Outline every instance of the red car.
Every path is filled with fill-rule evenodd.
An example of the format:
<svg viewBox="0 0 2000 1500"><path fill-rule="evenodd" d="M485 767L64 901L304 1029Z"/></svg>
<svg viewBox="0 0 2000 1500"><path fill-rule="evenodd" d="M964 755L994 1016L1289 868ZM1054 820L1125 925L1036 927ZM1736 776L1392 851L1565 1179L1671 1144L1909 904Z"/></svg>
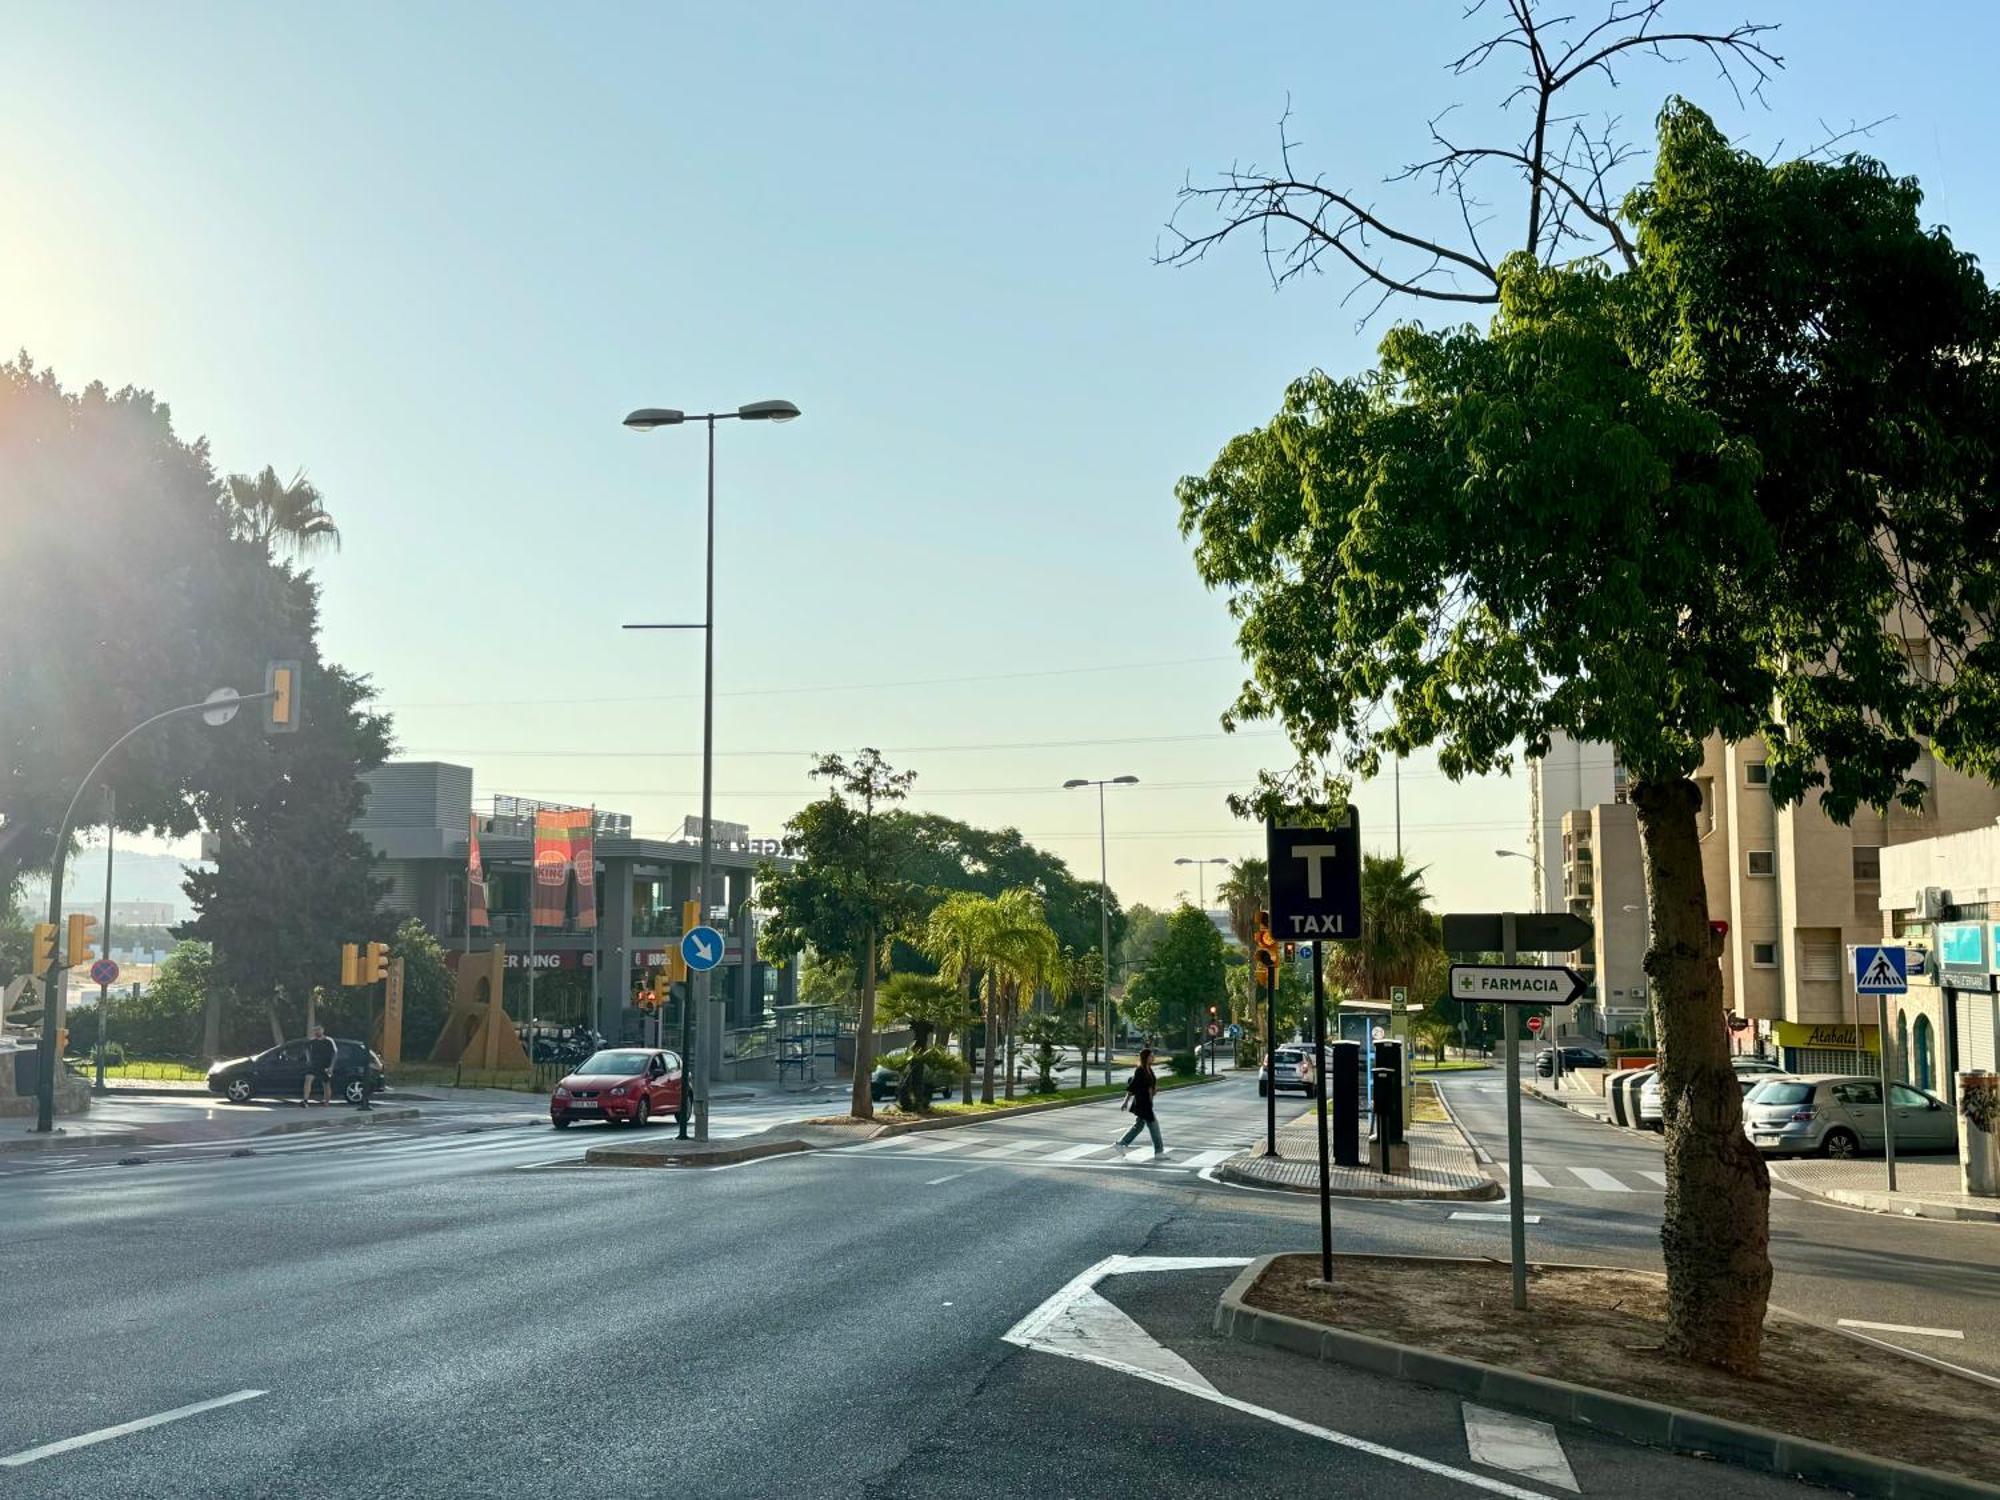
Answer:
<svg viewBox="0 0 2000 1500"><path fill-rule="evenodd" d="M567 1128L575 1119L597 1120L643 1126L655 1115L675 1116L680 1107L683 1082L682 1060L676 1053L653 1048L619 1048L598 1051L558 1084L550 1100L550 1117L555 1129Z"/></svg>

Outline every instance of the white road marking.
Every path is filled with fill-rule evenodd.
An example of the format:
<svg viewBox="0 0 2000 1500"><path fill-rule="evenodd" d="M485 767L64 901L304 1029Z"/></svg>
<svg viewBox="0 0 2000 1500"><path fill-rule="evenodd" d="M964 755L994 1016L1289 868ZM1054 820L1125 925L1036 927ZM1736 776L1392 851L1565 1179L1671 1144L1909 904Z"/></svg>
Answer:
<svg viewBox="0 0 2000 1500"><path fill-rule="evenodd" d="M1523 1164L1521 1168L1521 1176L1524 1187L1548 1189L1551 1185L1548 1179L1533 1165Z"/></svg>
<svg viewBox="0 0 2000 1500"><path fill-rule="evenodd" d="M1961 1366L1928 1354L1875 1338L1863 1333L1843 1329L1847 1336L1935 1368L1956 1374L2000 1390L2000 1378Z"/></svg>
<svg viewBox="0 0 2000 1500"><path fill-rule="evenodd" d="M229 1394L19 1452L0 1458L0 1467L19 1467L57 1455L204 1413L219 1408L258 1398L267 1393L261 1390L245 1389Z"/></svg>
<svg viewBox="0 0 2000 1500"><path fill-rule="evenodd" d="M1109 1145L1100 1143L1085 1143L1066 1147L1049 1153L1038 1159L1045 1162L1066 1162L1079 1160L1113 1148Z"/></svg>
<svg viewBox="0 0 2000 1500"><path fill-rule="evenodd" d="M975 1159L995 1159L1013 1156L1039 1145L1047 1143L1034 1140L1020 1140L1018 1141L1004 1142L974 1153Z"/></svg>
<svg viewBox="0 0 2000 1500"><path fill-rule="evenodd" d="M1130 1272L1247 1265L1244 1258L1110 1257L1080 1274L1003 1335L1005 1342L1120 1372L1361 1453L1454 1481L1511 1500L1548 1500L1545 1494L1321 1426L1216 1391L1204 1381L1198 1384L1057 1339L1046 1345L1038 1341L1040 1334L1055 1327L1068 1305L1094 1293L1095 1283L1106 1275Z"/></svg>
<svg viewBox="0 0 2000 1500"><path fill-rule="evenodd" d="M1468 1451L1473 1462L1514 1472L1536 1481L1580 1493L1580 1489L1553 1425L1462 1401L1462 1414Z"/></svg>
<svg viewBox="0 0 2000 1500"><path fill-rule="evenodd" d="M1197 1153L1180 1164L1185 1167L1197 1170L1217 1164L1237 1154L1237 1150L1206 1150Z"/></svg>
<svg viewBox="0 0 2000 1500"><path fill-rule="evenodd" d="M1964 1334L1959 1330L1896 1324L1843 1318L1837 1320L1837 1326L1844 1328L1872 1330L1878 1332L1917 1335L1939 1338L1963 1340Z"/></svg>
<svg viewBox="0 0 2000 1500"><path fill-rule="evenodd" d="M982 1169L976 1168L968 1168L957 1172L947 1174L938 1178L929 1180L922 1185L926 1186L934 1186L943 1184L975 1173Z"/></svg>
<svg viewBox="0 0 2000 1500"><path fill-rule="evenodd" d="M1454 1211L1448 1217L1453 1220L1506 1223L1510 1221L1510 1215L1503 1213L1460 1211ZM1542 1216L1537 1214L1523 1214L1523 1223L1539 1225L1542 1221Z"/></svg>
<svg viewBox="0 0 2000 1500"><path fill-rule="evenodd" d="M1666 1176L1663 1172L1643 1171L1638 1174L1657 1185L1663 1189L1667 1186Z"/></svg>
<svg viewBox="0 0 2000 1500"><path fill-rule="evenodd" d="M1567 1168L1587 1186L1597 1191L1628 1193L1633 1190L1609 1172L1596 1168L1581 1166Z"/></svg>

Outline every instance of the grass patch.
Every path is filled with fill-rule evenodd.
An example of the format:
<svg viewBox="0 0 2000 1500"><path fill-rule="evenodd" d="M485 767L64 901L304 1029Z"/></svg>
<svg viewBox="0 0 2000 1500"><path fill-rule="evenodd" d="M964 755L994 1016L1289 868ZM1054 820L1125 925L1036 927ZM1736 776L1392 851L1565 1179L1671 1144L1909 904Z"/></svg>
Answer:
<svg viewBox="0 0 2000 1500"><path fill-rule="evenodd" d="M107 1063L105 1070L106 1079L155 1082L203 1082L207 1076L206 1069L199 1065L169 1060L128 1059L117 1063ZM91 1072L93 1065L86 1057L78 1065Z"/></svg>
<svg viewBox="0 0 2000 1500"><path fill-rule="evenodd" d="M1432 1083L1413 1080L1411 1086L1411 1123L1450 1123L1450 1119L1436 1093L1435 1087Z"/></svg>
<svg viewBox="0 0 2000 1500"><path fill-rule="evenodd" d="M1413 1074L1424 1073L1483 1070L1492 1066L1487 1061L1478 1059L1450 1059L1441 1063L1430 1061L1413 1062L1410 1069Z"/></svg>

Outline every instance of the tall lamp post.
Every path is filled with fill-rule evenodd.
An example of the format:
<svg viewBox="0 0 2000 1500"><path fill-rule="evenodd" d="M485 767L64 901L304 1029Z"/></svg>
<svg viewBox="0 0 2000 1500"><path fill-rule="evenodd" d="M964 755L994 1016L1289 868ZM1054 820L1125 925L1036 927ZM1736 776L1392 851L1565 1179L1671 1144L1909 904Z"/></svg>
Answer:
<svg viewBox="0 0 2000 1500"><path fill-rule="evenodd" d="M1111 969L1108 916L1108 861L1104 788L1109 785L1131 785L1139 782L1137 775L1124 775L1107 779L1073 778L1062 783L1065 790L1094 785L1099 791L1100 815L1100 899L1102 976L1100 1002L1102 1025L1101 1040L1106 1085L1110 1084L1112 1067L1111 1040L1111 1020L1108 994ZM1087 1082L1087 1058L1082 1068Z"/></svg>
<svg viewBox="0 0 2000 1500"><path fill-rule="evenodd" d="M1176 866L1195 866L1197 871L1198 889L1198 902L1201 909L1206 911L1205 884L1205 867L1211 865L1227 865L1231 862L1226 857L1178 857L1173 861Z"/></svg>
<svg viewBox="0 0 2000 1500"><path fill-rule="evenodd" d="M638 432L693 422L705 423L707 430L706 539L704 620L699 623L634 624L625 629L695 629L704 632L704 657L701 833L698 886L700 920L706 921L709 905L713 845L712 820L714 670L715 482L715 425L721 420L785 422L799 417L799 407L786 400L765 400L739 406L735 411L691 414L672 408L643 408L631 411L623 425ZM689 1056L690 1025L696 1005L703 1007L702 1051L720 1059L720 1030L707 1010L710 988L710 970L691 975L689 1003L683 1007L682 1049L683 1077L693 1081L695 1139L707 1140L709 1117L709 1068Z"/></svg>

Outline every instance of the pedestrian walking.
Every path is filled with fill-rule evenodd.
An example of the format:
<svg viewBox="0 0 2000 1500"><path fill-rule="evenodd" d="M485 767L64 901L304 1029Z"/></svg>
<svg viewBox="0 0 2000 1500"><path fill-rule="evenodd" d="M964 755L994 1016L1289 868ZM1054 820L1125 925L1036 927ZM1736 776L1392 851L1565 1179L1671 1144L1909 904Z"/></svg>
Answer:
<svg viewBox="0 0 2000 1500"><path fill-rule="evenodd" d="M1128 1083L1125 1098L1121 1106L1134 1116L1133 1124L1117 1145L1121 1151L1127 1150L1143 1128L1149 1133L1156 1157L1165 1153L1165 1149L1154 1109L1154 1100L1157 1090L1157 1078L1152 1069L1153 1049L1147 1046L1140 1051L1139 1064Z"/></svg>
<svg viewBox="0 0 2000 1500"><path fill-rule="evenodd" d="M306 1046L306 1069L303 1093L300 1102L302 1108L310 1104L315 1082L320 1085L323 1096L322 1102L330 1107L332 1095L332 1077L336 1055L336 1044L325 1035L323 1027L315 1025Z"/></svg>

